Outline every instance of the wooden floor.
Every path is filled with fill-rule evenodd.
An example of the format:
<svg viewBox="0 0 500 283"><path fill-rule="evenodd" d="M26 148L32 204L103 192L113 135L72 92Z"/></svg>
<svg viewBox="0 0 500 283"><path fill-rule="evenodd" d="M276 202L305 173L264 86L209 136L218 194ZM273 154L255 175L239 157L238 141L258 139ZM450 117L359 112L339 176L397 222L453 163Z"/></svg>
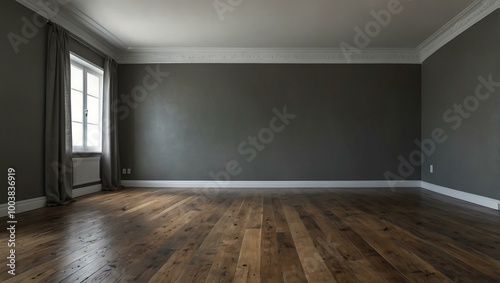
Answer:
<svg viewBox="0 0 500 283"><path fill-rule="evenodd" d="M191 189L127 189L117 192L96 194L81 198L68 206L45 208L17 215L16 276L7 275L6 261L8 236L4 228L0 233L1 238L0 255L4 259L0 267L0 282L234 282L427 282L500 282L500 212L484 208L418 189L292 189L269 190L259 189L238 189L211 191Z"/></svg>

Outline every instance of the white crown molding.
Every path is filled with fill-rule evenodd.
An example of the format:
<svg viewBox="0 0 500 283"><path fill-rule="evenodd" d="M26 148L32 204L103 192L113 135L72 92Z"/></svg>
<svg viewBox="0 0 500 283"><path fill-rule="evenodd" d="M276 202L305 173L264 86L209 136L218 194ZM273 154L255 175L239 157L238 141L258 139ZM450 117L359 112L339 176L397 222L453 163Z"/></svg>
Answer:
<svg viewBox="0 0 500 283"><path fill-rule="evenodd" d="M83 41L97 51L118 61L122 57L123 50L127 50L127 46L112 34L90 18L70 5L70 0L46 0L42 1L36 0L15 0L19 3L36 13L68 30L72 34L80 41Z"/></svg>
<svg viewBox="0 0 500 283"><path fill-rule="evenodd" d="M131 64L138 63L257 63L312 64L361 64L365 63L374 64L420 64L420 59L418 53L412 49L359 49L357 53L346 54L340 49L317 49L295 48L182 48L166 48L164 49L131 49L122 57L122 63L127 63Z"/></svg>
<svg viewBox="0 0 500 283"><path fill-rule="evenodd" d="M365 181L226 181L204 180L189 181L177 180L123 180L122 183L125 187L144 188L148 187L161 188L386 188L390 187L407 188L419 188L422 182L418 181L387 181L383 180Z"/></svg>
<svg viewBox="0 0 500 283"><path fill-rule="evenodd" d="M495 10L500 7L500 0L478 0L427 39L415 49L360 49L348 59L339 48L325 49L289 48L174 48L152 49L136 49L127 46L115 36L89 17L72 6L69 0L15 0L23 5L66 29L82 41L108 56L123 64L156 63L257 63L336 64L420 64L431 55L460 34Z"/></svg>
<svg viewBox="0 0 500 283"><path fill-rule="evenodd" d="M500 7L500 1L496 0L476 0L475 2L436 32L416 48L421 58L421 62L425 61L425 60L456 37L475 24Z"/></svg>

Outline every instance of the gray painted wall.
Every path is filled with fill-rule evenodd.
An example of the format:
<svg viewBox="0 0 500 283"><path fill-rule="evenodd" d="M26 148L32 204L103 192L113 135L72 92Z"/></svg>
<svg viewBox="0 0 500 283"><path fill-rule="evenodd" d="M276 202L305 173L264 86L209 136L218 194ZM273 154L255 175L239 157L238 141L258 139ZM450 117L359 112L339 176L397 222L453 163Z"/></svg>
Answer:
<svg viewBox="0 0 500 283"><path fill-rule="evenodd" d="M177 65L148 66L170 74L164 81L144 95L139 92L144 85L144 77L150 86L155 82L147 76L146 65L119 65L119 91L126 95L118 110L120 116L119 133L122 167L132 168L132 175L123 175L123 179L169 180L210 180L209 172L227 171L226 166L235 174L230 180L383 180L385 170L397 171L398 156L410 152L415 146L412 141L420 137L420 65L314 65L232 64L228 65L214 64ZM248 144L242 146L243 156L237 148L251 136L256 136L261 129L268 127L275 108L281 111L284 106L297 117L291 121L282 132L275 133L274 138L262 151L257 150L254 160ZM421 171L417 168L407 179L419 180ZM240 163L238 169L232 168L231 159Z"/></svg>
<svg viewBox="0 0 500 283"><path fill-rule="evenodd" d="M3 109L0 113L2 123L0 145L1 154L0 163L0 173L7 177L7 169L12 166L17 172L17 187L16 196L18 201L44 196L44 170L43 166L44 150L45 67L46 29L44 25L36 31L26 28L23 36L24 18L29 22L33 22L33 12L14 1L0 1L0 16L2 20L0 27L0 35L2 35L0 42L0 84ZM70 49L95 63L99 64L95 53L73 40L70 43ZM27 43L18 44L19 51L16 55L7 35L12 32L27 39ZM3 193L0 197L0 203L6 203L7 195Z"/></svg>
<svg viewBox="0 0 500 283"><path fill-rule="evenodd" d="M2 20L0 27L1 40L0 45L0 84L3 109L0 113L2 122L1 129L2 135L0 149L2 153L0 160L0 168L2 176L6 176L7 168L12 167L17 171L17 185L16 196L18 200L40 197L44 195L43 185L44 181L43 173L44 143L44 112L45 66L46 32L45 27L26 33L30 38L24 36L22 30L24 25L23 18L32 21L34 13L14 1L0 1L0 16ZM18 45L19 52L16 54L7 37L10 31L24 38L28 41ZM7 197L6 193L0 196L0 202L5 204Z"/></svg>
<svg viewBox="0 0 500 283"><path fill-rule="evenodd" d="M434 153L427 157L422 172L422 179L431 183L493 198L500 199L500 87L496 86L492 88L492 95L488 98L483 99L475 98L476 87L482 84L478 78L480 76L487 78L491 74L493 81L500 83L500 11L497 10L449 43L425 61L422 67L422 139L427 138L435 128L443 128L448 138L444 143L438 145ZM463 114L455 112L454 105L464 105L464 101L467 106L463 106ZM490 92L485 88L481 88L479 96L486 95ZM430 164L434 165L434 174L429 173Z"/></svg>

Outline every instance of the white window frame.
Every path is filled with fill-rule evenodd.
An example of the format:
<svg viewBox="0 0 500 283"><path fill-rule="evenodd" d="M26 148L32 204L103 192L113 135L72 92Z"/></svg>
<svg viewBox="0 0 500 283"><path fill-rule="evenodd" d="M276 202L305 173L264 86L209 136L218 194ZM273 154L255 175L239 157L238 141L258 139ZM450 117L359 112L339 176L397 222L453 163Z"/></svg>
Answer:
<svg viewBox="0 0 500 283"><path fill-rule="evenodd" d="M83 70L83 96L84 100L83 109L83 133L82 137L83 141L83 146L73 146L73 153L102 153L102 122L103 100L103 77L104 73L102 69L77 55L73 53L70 53L70 64L75 66ZM100 135L99 146L87 146L87 117L86 113L87 103L87 73L94 75L99 77L99 107L100 111L99 116L99 129ZM72 91L73 89L71 86L70 88Z"/></svg>

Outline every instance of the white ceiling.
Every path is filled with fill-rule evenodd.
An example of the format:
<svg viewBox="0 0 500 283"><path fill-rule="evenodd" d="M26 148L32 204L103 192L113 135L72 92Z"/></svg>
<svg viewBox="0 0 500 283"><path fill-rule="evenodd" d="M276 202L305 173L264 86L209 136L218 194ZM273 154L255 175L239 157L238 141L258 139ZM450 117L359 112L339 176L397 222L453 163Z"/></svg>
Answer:
<svg viewBox="0 0 500 283"><path fill-rule="evenodd" d="M246 0L143 0L72 0L63 5L59 4L69 0L52 1L52 9L58 13L47 14L47 10L40 7L41 0L16 0L19 2L53 20L102 51L120 60L133 62L186 61L244 61L251 57L270 62L286 60L295 61L337 61L343 57L341 44L345 43L363 49L358 59L363 60L387 58L393 54L398 61L420 61L422 56L419 52L426 48L433 52L437 48L434 41L455 36L498 6L500 1L484 0L283 0L266 1ZM374 21L373 12L388 11L388 3L399 3L400 13L391 15L391 20L371 37L367 46L357 46L355 41L356 27L363 29ZM229 9L218 13L214 3Z"/></svg>
<svg viewBox="0 0 500 283"><path fill-rule="evenodd" d="M126 45L132 48L195 47L252 48L258 47L299 48L338 48L341 42L353 43L355 32L354 27L364 28L367 23L373 20L372 11L387 10L388 0L282 0L266 1L244 0L218 0L222 3L241 3L222 13L223 21L219 16L214 6L214 0L148 0L144 1L130 0L72 0L69 4L88 16L114 35ZM391 21L369 45L375 48L415 48L470 5L475 0L400 0L402 12L393 16Z"/></svg>

